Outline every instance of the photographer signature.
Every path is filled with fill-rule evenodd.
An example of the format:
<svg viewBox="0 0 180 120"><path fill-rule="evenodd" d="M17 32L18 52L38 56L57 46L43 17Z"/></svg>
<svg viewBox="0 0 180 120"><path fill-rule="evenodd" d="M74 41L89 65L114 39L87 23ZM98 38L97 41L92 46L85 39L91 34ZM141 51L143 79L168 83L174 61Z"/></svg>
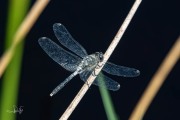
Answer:
<svg viewBox="0 0 180 120"><path fill-rule="evenodd" d="M13 105L13 110L7 110L8 113L17 113L21 114L23 111L23 107L25 106L16 107L18 106Z"/></svg>

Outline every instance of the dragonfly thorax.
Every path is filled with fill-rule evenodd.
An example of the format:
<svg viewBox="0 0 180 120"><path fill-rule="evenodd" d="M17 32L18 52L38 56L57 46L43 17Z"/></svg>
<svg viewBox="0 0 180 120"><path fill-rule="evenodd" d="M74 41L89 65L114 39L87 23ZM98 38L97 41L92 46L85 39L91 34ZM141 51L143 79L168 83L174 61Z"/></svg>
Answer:
<svg viewBox="0 0 180 120"><path fill-rule="evenodd" d="M96 52L96 53L89 55L83 58L83 59L79 65L78 67L79 71L83 72L83 71L87 70L91 70L97 66L99 62L101 62L103 59L103 54L100 52Z"/></svg>

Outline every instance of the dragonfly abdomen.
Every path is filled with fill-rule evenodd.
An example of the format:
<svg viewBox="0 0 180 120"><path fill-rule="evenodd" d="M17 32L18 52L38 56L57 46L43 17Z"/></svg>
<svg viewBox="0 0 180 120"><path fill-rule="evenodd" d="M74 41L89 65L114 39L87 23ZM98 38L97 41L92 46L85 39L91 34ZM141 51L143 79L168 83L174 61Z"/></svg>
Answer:
<svg viewBox="0 0 180 120"><path fill-rule="evenodd" d="M73 73L68 77L61 83L51 92L50 96L53 96L54 95L64 87L72 78L78 74L80 73L77 71L76 71Z"/></svg>

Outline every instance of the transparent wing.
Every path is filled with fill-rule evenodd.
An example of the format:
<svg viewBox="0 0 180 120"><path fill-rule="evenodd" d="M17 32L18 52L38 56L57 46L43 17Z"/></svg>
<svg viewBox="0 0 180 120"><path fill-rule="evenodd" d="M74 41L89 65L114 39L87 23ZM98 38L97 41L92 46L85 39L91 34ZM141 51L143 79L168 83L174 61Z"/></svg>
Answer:
<svg viewBox="0 0 180 120"><path fill-rule="evenodd" d="M136 69L122 66L116 65L112 63L108 62L104 65L104 66L102 70L110 74L119 76L128 77L135 77L139 75L140 75L140 71Z"/></svg>
<svg viewBox="0 0 180 120"><path fill-rule="evenodd" d="M88 55L86 51L78 42L73 39L73 38L67 30L63 25L59 23L55 23L53 26L53 28L55 35L61 44L73 52L79 56L83 58L84 57Z"/></svg>
<svg viewBox="0 0 180 120"><path fill-rule="evenodd" d="M110 90L115 91L119 90L120 86L121 85L117 82L108 77L101 73L103 72L100 72L99 74L100 75L98 75L93 83L95 85L105 88ZM80 74L80 78L85 82L86 82L87 78L91 75L92 71L86 71Z"/></svg>
<svg viewBox="0 0 180 120"><path fill-rule="evenodd" d="M38 40L38 41L43 50L56 62L64 68L69 71L73 71L72 72L76 70L77 67L81 61L81 58L65 50L58 45L48 38L44 37L43 37Z"/></svg>

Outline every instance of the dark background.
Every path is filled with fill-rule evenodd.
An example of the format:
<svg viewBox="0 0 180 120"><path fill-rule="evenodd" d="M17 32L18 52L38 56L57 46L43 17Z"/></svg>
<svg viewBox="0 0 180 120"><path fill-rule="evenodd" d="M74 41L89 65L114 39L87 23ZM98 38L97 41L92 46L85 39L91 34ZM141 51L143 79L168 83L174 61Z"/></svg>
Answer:
<svg viewBox="0 0 180 120"><path fill-rule="evenodd" d="M134 0L114 0L110 1L104 0L88 0L84 1L76 0L52 0L37 21L26 38L21 77L18 105L20 106L24 106L24 110L22 114L17 116L17 120L56 120L60 117L83 84L83 83L79 78L79 76L76 77L56 95L52 98L49 97L49 93L63 80L70 75L70 72L66 71L45 54L38 44L38 38L45 36L50 38L58 44L53 32L52 27L54 23L63 23L72 35L87 51L90 54L97 51L105 52L122 23L134 2ZM119 91L115 92L110 91L115 108L117 114L121 120L127 120L153 75L177 38L178 38L180 31L180 13L179 0L175 0L171 1L167 0L143 0L139 8L128 27L119 44L112 55L109 60L117 64L136 68L141 71L141 75L136 78L126 78L110 76L121 84L121 88ZM179 90L180 92L180 74L180 65L179 61L170 73L162 87L152 103L144 117L144 120L168 120L179 119L180 97ZM103 120L107 119L99 92L98 87L92 86L73 113L70 117L70 120L90 120L94 119L99 120ZM2 55L2 49L5 31L7 8L7 1L2 0L0 6L0 34L1 38L0 43L0 55Z"/></svg>

